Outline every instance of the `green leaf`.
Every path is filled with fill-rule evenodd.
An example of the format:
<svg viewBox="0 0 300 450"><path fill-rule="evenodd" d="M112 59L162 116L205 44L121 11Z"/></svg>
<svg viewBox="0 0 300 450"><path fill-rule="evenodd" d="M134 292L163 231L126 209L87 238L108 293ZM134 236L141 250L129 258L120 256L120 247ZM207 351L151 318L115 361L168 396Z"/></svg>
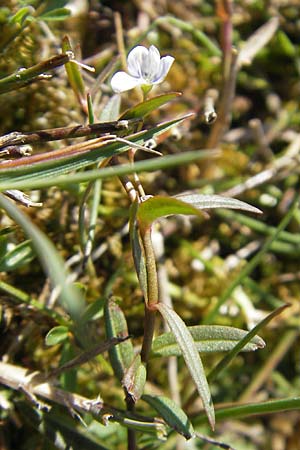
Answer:
<svg viewBox="0 0 300 450"><path fill-rule="evenodd" d="M152 406L162 417L168 425L186 438L187 440L194 437L194 430L192 424L183 410L172 400L164 396L143 395L142 399Z"/></svg>
<svg viewBox="0 0 300 450"><path fill-rule="evenodd" d="M200 396L210 424L212 429L214 429L215 423L215 414L208 383L205 375L204 368L192 336L185 324L174 310L159 302L156 307L166 321L178 344L181 349L183 357L190 373L194 381Z"/></svg>
<svg viewBox="0 0 300 450"><path fill-rule="evenodd" d="M191 205L197 209L210 209L219 208L236 209L243 210L258 214L262 213L262 211L255 207L245 202L238 200L234 198L226 197L219 195L212 195L190 194L181 194L174 197L180 200Z"/></svg>
<svg viewBox="0 0 300 450"><path fill-rule="evenodd" d="M146 380L146 369L145 365L141 361L141 357L138 353L134 359L132 363L125 373L122 380L122 384L128 396L132 399L133 403L135 403L139 400L143 393Z"/></svg>
<svg viewBox="0 0 300 450"><path fill-rule="evenodd" d="M69 82L74 92L85 112L87 113L88 109L87 106L86 91L83 79L81 74L80 67L74 61L70 61L64 65L67 73ZM62 50L64 53L71 52L75 55L70 42L68 36L64 36L62 43ZM48 14L51 14L55 11L52 11ZM54 19L49 19L52 20Z"/></svg>
<svg viewBox="0 0 300 450"><path fill-rule="evenodd" d="M67 8L56 8L58 9L54 9L47 12L38 17L38 20L49 21L60 21L64 20L70 16L71 15L71 11Z"/></svg>
<svg viewBox="0 0 300 450"><path fill-rule="evenodd" d="M158 109L165 104L174 99L182 95L178 92L173 92L166 94L160 95L149 99L143 102L138 104L126 111L121 115L120 120L136 119L145 117L152 112Z"/></svg>
<svg viewBox="0 0 300 450"><path fill-rule="evenodd" d="M170 197L156 196L146 200L140 204L137 215L139 223L142 228L146 228L151 225L151 223L161 217L175 214L196 215L203 217L201 210L216 208L227 208L244 210L255 213L261 213L260 210L246 203L236 199L215 195L182 194L175 197Z"/></svg>
<svg viewBox="0 0 300 450"><path fill-rule="evenodd" d="M45 338L45 342L47 346L51 346L56 345L64 341L68 338L69 330L67 327L63 326L57 326L53 328L47 333L47 334Z"/></svg>
<svg viewBox="0 0 300 450"><path fill-rule="evenodd" d="M26 189L45 187L65 183L63 184L73 183L76 177L71 182L71 177L68 176L60 179L58 175L65 174L102 161L107 158L123 153L129 149L130 145L123 142L103 142L99 141L99 145L94 145L93 149L82 150L71 153L67 151L62 154L60 150L45 154L39 155L37 160L36 155L0 164L0 190L15 189L19 188ZM175 119L158 125L150 130L145 130L126 137L128 141L141 145L148 140L163 133L173 126L190 117L190 114L179 119ZM101 173L113 175L118 174L118 170L123 168L111 168L94 171L98 174L95 178L101 179ZM83 174L76 174L84 179L91 180ZM127 170L132 171L136 170L130 164ZM208 153L202 155L207 157ZM180 156L184 159L184 155Z"/></svg>
<svg viewBox="0 0 300 450"><path fill-rule="evenodd" d="M103 298L100 298L96 300L89 304L82 315L82 323L84 324L92 320L96 320L102 317L104 313L104 302Z"/></svg>
<svg viewBox="0 0 300 450"><path fill-rule="evenodd" d="M130 211L130 227L129 229L131 246L133 257L134 263L140 286L142 290L144 298L146 303L148 303L147 275L145 255L144 256L143 246L140 235L139 230L136 223L136 216L138 209L138 205L137 201L131 204Z"/></svg>
<svg viewBox="0 0 300 450"><path fill-rule="evenodd" d="M248 332L234 327L212 325L210 326L200 325L188 327L195 344L198 352L202 353L221 352L228 351L234 348L236 344L248 334ZM178 356L182 355L181 349L177 343L173 334L169 332L159 336L152 342L152 352L154 356L162 356L166 357L173 356ZM260 348L264 348L265 342L258 336L256 336L240 350L245 351L254 351Z"/></svg>
<svg viewBox="0 0 300 450"><path fill-rule="evenodd" d="M10 24L17 24L21 26L28 17L33 9L32 7L26 6L28 7L24 7L18 10L9 20Z"/></svg>
<svg viewBox="0 0 300 450"><path fill-rule="evenodd" d="M276 49L283 52L286 56L288 56L292 58L296 57L297 51L297 47L293 45L293 44L288 35L281 30L279 30L277 34L277 36Z"/></svg>
<svg viewBox="0 0 300 450"><path fill-rule="evenodd" d="M138 221L141 228L146 228L151 225L154 221L161 217L175 214L196 215L203 217L203 213L202 213L197 209L193 206L187 203L172 197L155 196L148 199L141 203L139 206L137 214Z"/></svg>
<svg viewBox="0 0 300 450"><path fill-rule="evenodd" d="M35 256L35 254L31 246L31 242L27 240L16 246L10 251L5 254L0 260L0 273L1 271L5 272L12 271L29 263Z"/></svg>
<svg viewBox="0 0 300 450"><path fill-rule="evenodd" d="M124 337L128 336L128 330L125 315L113 298L110 298L106 303L104 311L106 334L108 339L115 337ZM131 341L129 339L116 346L112 347L109 351L110 360L115 374L118 378L121 381L132 363L134 358L134 349Z"/></svg>
<svg viewBox="0 0 300 450"><path fill-rule="evenodd" d="M84 301L75 288L67 281L68 273L65 268L63 260L52 243L44 233L38 229L22 211L11 201L1 194L0 195L0 207L4 209L9 216L22 228L29 239L31 239L32 245L44 269L51 281L53 286L59 290L60 294L60 300L62 305L69 314L73 320L78 321L83 310L84 305Z"/></svg>

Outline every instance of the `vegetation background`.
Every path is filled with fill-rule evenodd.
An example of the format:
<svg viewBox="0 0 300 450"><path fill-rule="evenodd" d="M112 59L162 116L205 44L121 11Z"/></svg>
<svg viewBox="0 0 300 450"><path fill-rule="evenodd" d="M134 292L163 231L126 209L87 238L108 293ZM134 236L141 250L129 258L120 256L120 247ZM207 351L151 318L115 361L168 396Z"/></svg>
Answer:
<svg viewBox="0 0 300 450"><path fill-rule="evenodd" d="M119 66L123 42L127 52L136 44L157 46L161 53L175 56L175 61L165 82L156 88L153 94L181 91L181 97L153 111L145 120L146 128L191 112L196 114L161 136L157 149L165 155L177 155L201 149L211 150L211 157L167 168L141 172L140 178L147 194L173 195L192 190L204 194L224 194L241 199L262 209L262 216L218 209L206 218L179 216L160 220L156 234L163 239L164 252L158 263L174 308L187 325L214 324L250 329L283 303L290 305L259 331L267 346L257 352L240 353L210 385L216 409L220 408L214 438L240 450L300 450L299 375L300 211L296 202L299 189L300 115L300 35L299 2L280 0L195 0L69 1L34 1L2 0L0 4L0 75L3 79L23 67L30 67L61 53L63 35L68 35L78 60L95 67L95 74L82 72L85 90L91 92L96 122L100 120L112 94L109 79ZM34 202L43 202L41 207L18 206L51 240L66 263L87 306L83 332L88 348L105 340L103 313L105 301L112 293L121 305L135 346L140 346L143 333L144 306L132 259L127 226L129 201L118 179L110 176L102 182L100 201L97 205L92 254L86 266L82 267L82 224L78 218L83 203L89 208L93 201L94 193L87 199L87 183L75 183L26 191ZM35 251L19 225L1 209L0 255L1 343L2 362L47 374L83 350L71 330L53 341L44 339L50 330L68 321ZM63 448L126 449L126 427L103 416L101 423L88 414L77 416L71 407L52 404L51 412L40 409L22 391L9 389L1 373L0 449L39 449ZM24 132L86 123L86 105L77 86L75 95L63 66L53 71L51 79L31 80L24 88L0 91L0 136L15 130ZM201 400L194 395L194 387L181 357L171 363L164 358L150 360L145 390L170 396L180 404L199 432L212 435L203 417ZM90 399L99 396L109 405L124 410L123 392L105 353L60 375L60 387ZM188 449L208 449L217 447L200 439L188 441L172 432L165 441L143 431L138 436L139 448ZM121 112L143 100L138 91L122 94ZM216 365L222 354L203 354L203 363L208 372ZM214 124L204 115L211 100L218 116ZM287 400L285 405L259 410L259 405L278 399ZM137 409L140 414L155 417L155 412L142 401ZM60 149L62 141L42 144L42 152ZM239 65L233 65L237 55L232 49L246 49ZM4 172L7 155L1 154L0 172ZM255 404L254 409L238 410L239 404ZM265 24L269 24L251 42L250 37ZM229 414L221 415L227 405L234 407ZM136 158L151 160L152 156L142 153ZM64 147L73 144L75 139L64 140ZM285 229L275 235L279 225ZM160 321L157 332L164 330ZM64 7L72 10L69 17Z"/></svg>

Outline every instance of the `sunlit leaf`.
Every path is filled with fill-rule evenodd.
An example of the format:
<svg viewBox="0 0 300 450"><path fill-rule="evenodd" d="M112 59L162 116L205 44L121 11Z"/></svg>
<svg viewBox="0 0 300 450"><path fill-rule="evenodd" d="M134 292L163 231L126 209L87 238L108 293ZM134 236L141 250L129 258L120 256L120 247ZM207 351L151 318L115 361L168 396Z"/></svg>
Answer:
<svg viewBox="0 0 300 450"><path fill-rule="evenodd" d="M39 20L48 21L60 21L64 20L69 17L71 13L69 9L67 8L58 8L47 12L38 17Z"/></svg>
<svg viewBox="0 0 300 450"><path fill-rule="evenodd" d="M130 211L130 236L132 252L136 271L138 278L143 294L146 304L148 301L147 278L146 263L141 240L138 228L136 222L136 216L138 209L138 203L134 202L131 206Z"/></svg>
<svg viewBox="0 0 300 450"><path fill-rule="evenodd" d="M140 354L135 356L135 357L130 366L126 371L124 375L122 380L122 384L127 394L131 398L134 403L136 403L142 395L144 391L144 388L146 380L146 369L145 364L142 363Z"/></svg>
<svg viewBox="0 0 300 450"><path fill-rule="evenodd" d="M22 25L26 19L27 18L29 17L31 12L34 9L32 8L27 6L27 7L20 8L10 19L10 23L13 24L15 24Z"/></svg>
<svg viewBox="0 0 300 450"><path fill-rule="evenodd" d="M115 337L128 337L128 330L125 315L119 306L112 297L106 303L104 311L106 334L108 339ZM114 371L119 380L122 380L126 372L133 362L134 356L134 351L132 343L130 339L129 339L112 348L109 351L110 360Z"/></svg>
<svg viewBox="0 0 300 450"><path fill-rule="evenodd" d="M197 348L198 352L202 353L215 352L222 352L231 350L236 344L248 334L248 332L237 328L227 326L207 325L209 326L201 325L188 327ZM180 356L182 352L173 334L169 332L157 337L153 342L152 347L152 351L154 355L165 356ZM241 351L254 351L265 346L264 342L260 337L256 336L252 338L252 340L243 347Z"/></svg>
<svg viewBox="0 0 300 450"><path fill-rule="evenodd" d="M244 210L255 213L260 213L260 210L246 203L236 199L223 197L218 195L181 194L175 197L169 197L157 196L149 198L140 204L137 215L141 227L148 227L153 222L159 218L165 216L177 214L192 215L196 215L203 217L201 210L216 208L227 208Z"/></svg>
<svg viewBox="0 0 300 450"><path fill-rule="evenodd" d="M190 194L181 194L174 197L180 200L191 205L197 209L212 209L216 208L237 209L246 211L254 213L262 213L262 211L255 207L247 203L234 198L227 197L219 195L212 195Z"/></svg>
<svg viewBox="0 0 300 450"><path fill-rule="evenodd" d="M137 216L139 223L140 227L144 228L149 226L154 221L161 217L166 216L177 214L193 215L197 215L203 218L203 214L196 208L192 205L178 199L172 197L156 196L148 199L142 202L139 206Z"/></svg>
<svg viewBox="0 0 300 450"><path fill-rule="evenodd" d="M124 112L120 118L121 119L127 119L142 118L146 116L152 112L155 111L162 106L172 100L182 95L178 92L171 92L173 93L164 94L151 98L143 102L136 105L130 109Z"/></svg>
<svg viewBox="0 0 300 450"><path fill-rule="evenodd" d="M68 338L69 329L67 327L63 326L57 326L53 328L47 333L47 334L45 338L45 342L47 346L51 346L56 345L64 341Z"/></svg>
<svg viewBox="0 0 300 450"><path fill-rule="evenodd" d="M192 424L183 410L172 400L164 396L143 395L142 399L152 406L161 416L169 426L181 434L187 439L191 439L194 435L194 430Z"/></svg>
<svg viewBox="0 0 300 450"><path fill-rule="evenodd" d="M178 316L176 312L162 303L158 303L156 307L166 321L178 344L181 349L183 358L194 381L200 396L210 424L213 430L215 425L215 417L213 404L208 383L205 375L204 368L192 336L182 319Z"/></svg>

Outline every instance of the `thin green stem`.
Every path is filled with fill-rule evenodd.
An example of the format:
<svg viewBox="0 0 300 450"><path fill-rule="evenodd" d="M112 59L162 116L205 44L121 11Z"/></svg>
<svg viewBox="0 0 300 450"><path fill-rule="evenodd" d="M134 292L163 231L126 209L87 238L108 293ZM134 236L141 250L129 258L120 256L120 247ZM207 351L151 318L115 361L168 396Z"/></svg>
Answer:
<svg viewBox="0 0 300 450"><path fill-rule="evenodd" d="M1 94L24 87L25 86L38 79L45 79L45 72L48 72L69 62L71 57L70 55L63 53L53 57L45 61L43 61L29 68L25 69L23 68L18 70L14 73L4 78L0 79L0 94Z"/></svg>
<svg viewBox="0 0 300 450"><path fill-rule="evenodd" d="M142 346L141 357L143 362L147 362L149 357L154 333L156 312L153 308L158 302L159 298L158 289L158 283L157 270L155 256L151 238L151 227L149 227L144 230L141 230L141 235L146 263L147 283L147 292L148 302L145 306L145 316L144 337Z"/></svg>

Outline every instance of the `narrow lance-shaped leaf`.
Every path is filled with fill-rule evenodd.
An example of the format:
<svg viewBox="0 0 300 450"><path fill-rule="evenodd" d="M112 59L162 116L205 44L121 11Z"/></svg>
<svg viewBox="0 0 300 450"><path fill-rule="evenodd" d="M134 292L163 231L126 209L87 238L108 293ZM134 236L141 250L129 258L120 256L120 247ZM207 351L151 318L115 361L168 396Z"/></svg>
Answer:
<svg viewBox="0 0 300 450"><path fill-rule="evenodd" d="M203 353L228 351L234 348L236 344L248 334L247 331L228 326L206 325L188 327L197 348L198 352ZM166 357L173 356L180 356L182 352L173 334L169 332L159 336L153 341L152 348L152 352L154 356L162 356ZM240 351L254 351L260 348L264 348L265 344L263 340L259 336L255 336Z"/></svg>
<svg viewBox="0 0 300 450"><path fill-rule="evenodd" d="M46 12L42 15L38 17L38 20L49 21L61 21L66 19L70 16L71 12L69 9L65 8L57 8Z"/></svg>
<svg viewBox="0 0 300 450"><path fill-rule="evenodd" d="M104 313L106 333L108 339L115 337L128 337L128 331L126 319L121 309L112 297L110 298L105 305ZM134 358L134 349L131 340L126 340L126 341L110 349L109 352L110 361L114 371L119 380L122 380L127 370L131 365Z"/></svg>
<svg viewBox="0 0 300 450"><path fill-rule="evenodd" d="M181 349L184 359L191 375L195 383L200 396L210 424L212 429L214 429L215 423L215 414L209 387L204 370L203 365L191 334L182 319L178 316L174 310L159 302L156 307L166 321L178 344Z"/></svg>
<svg viewBox="0 0 300 450"><path fill-rule="evenodd" d="M247 203L234 198L227 197L219 195L212 195L190 194L183 194L176 195L175 198L180 200L193 206L197 209L203 210L208 209L222 208L242 210L258 214L263 212L255 207Z"/></svg>
<svg viewBox="0 0 300 450"><path fill-rule="evenodd" d="M192 215L196 215L203 217L201 210L217 208L225 208L245 210L250 212L257 213L261 212L259 209L239 200L216 195L181 194L175 197L156 196L149 199L140 204L137 216L141 227L146 228L153 222L159 218L165 216L177 214Z"/></svg>
<svg viewBox="0 0 300 450"><path fill-rule="evenodd" d="M194 430L192 424L183 410L172 400L164 396L143 395L142 399L152 406L162 417L168 425L186 438L187 440L194 437Z"/></svg>
<svg viewBox="0 0 300 450"><path fill-rule="evenodd" d="M131 205L130 210L130 229L129 229L131 245L134 263L139 282L145 299L146 305L148 302L147 277L146 264L143 247L137 226L136 221L136 216L139 204L138 206L137 200Z"/></svg>
<svg viewBox="0 0 300 450"><path fill-rule="evenodd" d="M132 363L125 373L122 380L122 385L125 390L126 394L132 399L133 403L136 403L142 395L143 393L146 380L146 369L145 365L141 361L141 357L138 353L135 357Z"/></svg>
<svg viewBox="0 0 300 450"><path fill-rule="evenodd" d="M165 216L177 214L193 215L197 215L203 218L203 213L202 213L192 205L191 205L175 198L162 196L156 196L146 200L139 205L137 216L139 223L140 228L147 228L153 222L159 218Z"/></svg>
<svg viewBox="0 0 300 450"><path fill-rule="evenodd" d="M68 338L69 332L69 331L68 327L64 326L56 326L51 329L47 334L45 338L45 342L47 346L51 346L56 345L64 341Z"/></svg>
<svg viewBox="0 0 300 450"><path fill-rule="evenodd" d="M171 93L165 94L153 97L143 102L138 104L126 111L121 115L120 119L132 119L144 117L170 101L182 95L178 92L173 92Z"/></svg>

